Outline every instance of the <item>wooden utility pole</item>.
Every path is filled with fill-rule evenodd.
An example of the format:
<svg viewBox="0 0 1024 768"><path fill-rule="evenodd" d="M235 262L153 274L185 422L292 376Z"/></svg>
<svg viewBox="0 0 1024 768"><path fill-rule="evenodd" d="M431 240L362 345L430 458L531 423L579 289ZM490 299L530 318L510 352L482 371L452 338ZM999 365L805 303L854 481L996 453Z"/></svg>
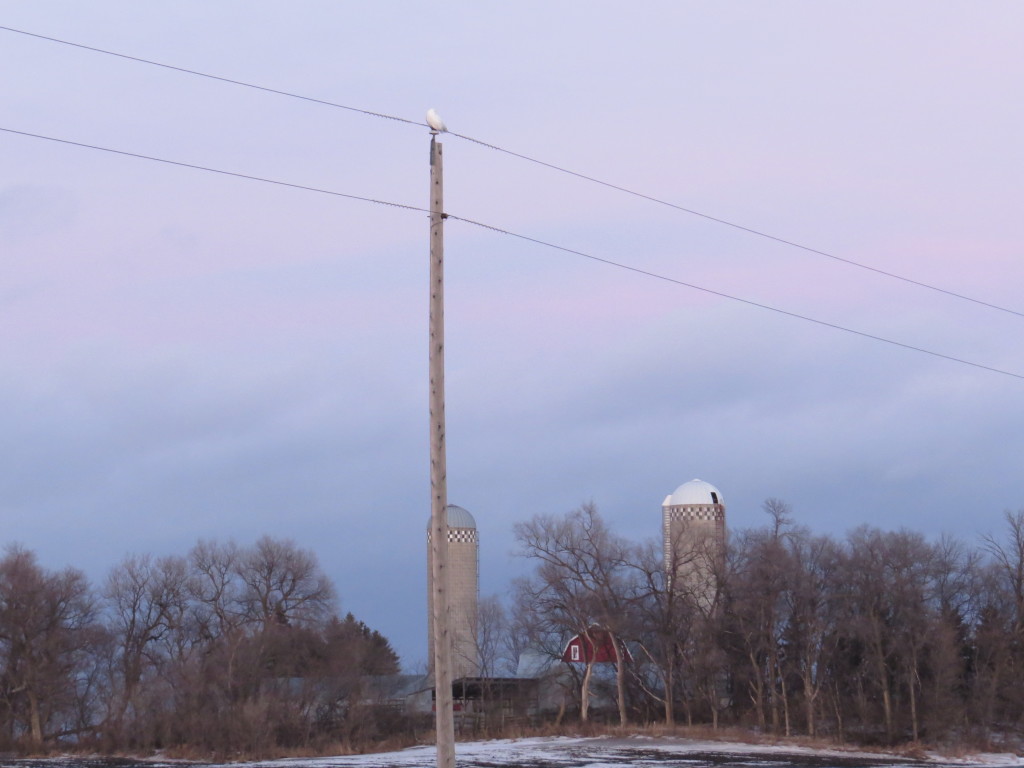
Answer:
<svg viewBox="0 0 1024 768"><path fill-rule="evenodd" d="M430 419L431 514L432 601L437 768L455 768L454 725L451 658L452 654L448 602L448 536L447 511L444 374L443 259L443 204L442 145L437 142L437 131L432 129L430 151L430 276L429 365L430 393L429 401Z"/></svg>

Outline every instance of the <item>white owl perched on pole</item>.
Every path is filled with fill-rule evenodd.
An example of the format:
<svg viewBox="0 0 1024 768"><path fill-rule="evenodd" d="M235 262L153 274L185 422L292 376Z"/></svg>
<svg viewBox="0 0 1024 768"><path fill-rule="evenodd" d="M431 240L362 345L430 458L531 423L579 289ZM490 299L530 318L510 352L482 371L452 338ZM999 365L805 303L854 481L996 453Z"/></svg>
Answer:
<svg viewBox="0 0 1024 768"><path fill-rule="evenodd" d="M426 122L435 134L436 133L446 132L447 128L439 115L435 109L431 108L426 112Z"/></svg>

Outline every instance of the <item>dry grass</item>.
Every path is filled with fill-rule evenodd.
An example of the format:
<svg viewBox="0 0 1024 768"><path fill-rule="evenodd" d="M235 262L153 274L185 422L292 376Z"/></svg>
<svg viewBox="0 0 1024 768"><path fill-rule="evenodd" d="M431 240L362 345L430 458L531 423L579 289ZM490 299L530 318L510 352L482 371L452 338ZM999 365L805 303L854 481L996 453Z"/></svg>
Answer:
<svg viewBox="0 0 1024 768"><path fill-rule="evenodd" d="M1024 746L1019 740L987 737L983 739L958 739L942 744L911 743L889 746L858 744L854 742L840 743L828 737L813 738L805 736L784 737L735 726L677 725L673 726L657 723L622 726L606 723L585 723L573 722L558 724L547 722L534 725L519 723L510 725L502 730L492 729L484 733L464 733L458 735L457 741L472 741L496 739L518 739L561 736L581 738L604 736L622 738L640 736L658 739L681 739L706 742L733 743L802 749L853 751L867 751L892 755L907 760L925 760L936 754L949 758L967 759L983 751L1020 752ZM282 758L304 758L392 752L414 746L434 743L432 730L420 730L417 737L412 733L393 735L378 741L353 744L344 742L325 742L305 747L275 749L259 753L214 753L187 747L178 747L164 751L160 756L172 760L233 762L257 759Z"/></svg>

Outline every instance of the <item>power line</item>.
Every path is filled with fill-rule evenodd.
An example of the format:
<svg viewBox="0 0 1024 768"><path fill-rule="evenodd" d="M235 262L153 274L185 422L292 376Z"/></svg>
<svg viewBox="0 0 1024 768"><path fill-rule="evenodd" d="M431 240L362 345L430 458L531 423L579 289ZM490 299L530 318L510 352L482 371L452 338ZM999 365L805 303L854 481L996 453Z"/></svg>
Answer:
<svg viewBox="0 0 1024 768"><path fill-rule="evenodd" d="M1024 318L1023 312L989 302L850 259L696 210L579 172L463 134L448 132L452 136L507 155L626 194L793 248L928 290L988 308ZM10 27L0 25L0 30L23 35L76 48L252 89L412 125L421 126L422 122L384 113L364 109L190 69Z"/></svg>
<svg viewBox="0 0 1024 768"><path fill-rule="evenodd" d="M952 297L1020 317L1024 317L1024 312L1011 309L894 273L808 246L756 229L720 218L578 172L520 153L467 136L449 131L451 135L493 150L587 181L636 197L744 232L836 261Z"/></svg>
<svg viewBox="0 0 1024 768"><path fill-rule="evenodd" d="M1024 375L960 358L854 329L719 291L581 251L489 224L450 214L444 214L445 218L587 259L624 270L713 295L736 302L821 326L993 373L1024 380ZM23 131L0 126L0 131L12 134L149 161L295 189L429 214L430 210L419 207L277 180L189 163Z"/></svg>
<svg viewBox="0 0 1024 768"><path fill-rule="evenodd" d="M428 213L428 209L419 207L298 184L204 166L106 147L54 137L4 127L0 127L0 131L53 142L171 165L292 188L409 210Z"/></svg>
<svg viewBox="0 0 1024 768"><path fill-rule="evenodd" d="M256 90L355 112L374 117L392 120L420 127L423 123L392 115L364 109L259 85L143 58L27 31L0 25L0 30L6 31L102 54L120 58L226 83Z"/></svg>
<svg viewBox="0 0 1024 768"><path fill-rule="evenodd" d="M854 329L719 291L581 251L483 223L448 214L447 219L458 221L545 247L586 258L591 260L653 278L786 316L909 350L937 357L945 360L1024 380L1024 375L988 366Z"/></svg>

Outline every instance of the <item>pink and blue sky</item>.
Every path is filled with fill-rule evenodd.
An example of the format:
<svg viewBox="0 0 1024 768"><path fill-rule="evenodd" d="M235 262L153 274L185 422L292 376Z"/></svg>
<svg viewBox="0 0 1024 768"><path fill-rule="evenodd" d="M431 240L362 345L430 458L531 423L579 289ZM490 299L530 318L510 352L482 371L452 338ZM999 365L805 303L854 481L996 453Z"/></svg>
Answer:
<svg viewBox="0 0 1024 768"><path fill-rule="evenodd" d="M390 637L411 668L425 659L425 526L429 511L426 390L427 226L425 214L143 161L0 132L0 514L2 539L32 548L50 568L76 564L98 582L128 552L185 553L198 538L251 542L265 533L314 549L339 589L341 605ZM163 0L0 0L0 25L413 120L436 107L452 131L885 271L1024 313L1024 58L1019 50L1024 8L1019 2L668 2L372 3ZM861 523L976 539L1001 529L1003 512L1024 507L1024 381L854 336L449 220L446 228L449 499L474 513L482 534L482 592L501 593L525 565L513 557L511 526L537 513L561 513L592 499L621 534L657 537L663 496L696 476L720 487L732 526L761 525L764 498L783 498L812 530L839 535ZM449 135L444 138L447 212L721 292L1024 376L1024 317L942 295L567 176ZM428 129L229 85L0 30L0 127L415 206L427 207Z"/></svg>

